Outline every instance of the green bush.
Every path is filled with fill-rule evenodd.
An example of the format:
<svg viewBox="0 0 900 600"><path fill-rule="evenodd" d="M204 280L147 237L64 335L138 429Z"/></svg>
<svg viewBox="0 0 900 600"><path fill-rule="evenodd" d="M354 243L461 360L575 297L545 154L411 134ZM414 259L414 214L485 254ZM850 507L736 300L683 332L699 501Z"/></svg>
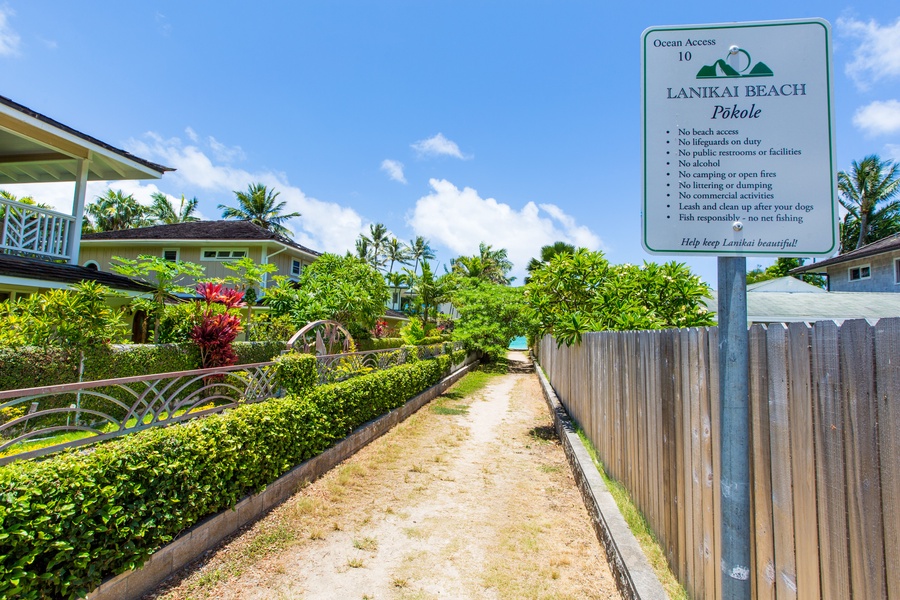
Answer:
<svg viewBox="0 0 900 600"><path fill-rule="evenodd" d="M390 338L374 338L358 341L357 346L360 351L365 351L389 349L399 348L407 344L402 337L392 337ZM452 337L448 335L433 335L435 336L426 337L421 340L420 345L429 345L438 343L449 340Z"/></svg>
<svg viewBox="0 0 900 600"><path fill-rule="evenodd" d="M0 467L0 597L29 599L83 597L107 577L144 564L150 554L205 517L234 506L245 495L257 492L299 463L318 454L358 426L394 408L436 383L452 363L462 359L459 353L366 375L334 385L317 387L304 395L269 400L168 428L155 428L93 447L91 451L69 451L40 462L24 461Z"/></svg>
<svg viewBox="0 0 900 600"><path fill-rule="evenodd" d="M237 364L251 364L276 360L281 353L287 349L286 341L258 341L256 342L237 342L233 343L233 348L239 358Z"/></svg>
<svg viewBox="0 0 900 600"><path fill-rule="evenodd" d="M277 364L275 377L277 384L284 388L288 393L296 395L303 394L316 385L318 379L317 360L314 355L292 352L281 356L276 359Z"/></svg>

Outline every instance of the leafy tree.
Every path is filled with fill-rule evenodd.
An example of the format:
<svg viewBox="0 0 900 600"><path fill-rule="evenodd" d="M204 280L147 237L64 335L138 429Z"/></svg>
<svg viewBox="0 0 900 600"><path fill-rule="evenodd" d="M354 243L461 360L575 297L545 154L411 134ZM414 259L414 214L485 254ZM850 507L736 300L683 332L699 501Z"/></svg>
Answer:
<svg viewBox="0 0 900 600"><path fill-rule="evenodd" d="M418 236L409 243L411 258L414 262L413 275L417 273L420 261L424 261L433 260L436 256L430 245L428 240L421 236Z"/></svg>
<svg viewBox="0 0 900 600"><path fill-rule="evenodd" d="M36 202L32 196L25 196L19 197L6 190L0 190L0 198L13 202L17 202L21 204L43 209L53 210L53 207L47 204ZM0 205L0 219L6 214L6 205Z"/></svg>
<svg viewBox="0 0 900 600"><path fill-rule="evenodd" d="M553 333L560 344L579 343L584 332L606 330L633 330L712 325L712 316L706 309L702 299L709 296L709 288L683 264L672 262L664 264L645 263L641 266L629 265L611 265L601 252L594 252L581 248L573 254L558 254L535 270L526 288L532 339Z"/></svg>
<svg viewBox="0 0 900 600"><path fill-rule="evenodd" d="M140 279L154 288L147 307L154 320L154 337L158 332L159 326L165 301L174 293L189 293L194 290L187 284L204 275L203 267L194 263L179 261L169 261L157 256L145 255L139 255L136 260L117 257L111 259L119 264L111 266L113 271L126 276Z"/></svg>
<svg viewBox="0 0 900 600"><path fill-rule="evenodd" d="M304 270L295 285L279 275L274 278L276 285L269 288L263 302L270 307L272 316L290 315L298 329L307 323L321 319L332 319L341 322L355 338L367 338L376 321L384 312L384 307L388 297L388 291L381 274L365 261L353 256L341 256L325 253Z"/></svg>
<svg viewBox="0 0 900 600"><path fill-rule="evenodd" d="M452 284L452 278L448 276L436 277L427 261L422 261L422 274L418 276L406 269L407 273L416 304L416 313L421 312L424 328L428 329L428 320L431 310L436 317L438 305L448 299Z"/></svg>
<svg viewBox="0 0 900 600"><path fill-rule="evenodd" d="M787 257L778 257L774 264L764 269L760 265L755 269L747 272L746 283L749 284L790 276L790 271L793 269L803 265L805 261L803 259ZM792 275L798 279L821 288L825 288L825 278L820 275L810 274Z"/></svg>
<svg viewBox="0 0 900 600"><path fill-rule="evenodd" d="M222 216L226 219L235 219L249 221L259 226L283 236L290 237L290 231L285 228L283 224L290 219L300 217L300 213L281 214L287 205L285 201L277 202L277 198L280 194L260 183L249 185L247 191L234 191L239 207L231 207L219 204L218 208L223 211Z"/></svg>
<svg viewBox="0 0 900 600"><path fill-rule="evenodd" d="M451 260L452 272L463 277L480 279L502 285L508 285L514 278L509 277L508 272L513 267L512 263L508 258L506 249L495 249L483 242L479 246L479 254L471 257L462 256Z"/></svg>
<svg viewBox="0 0 900 600"><path fill-rule="evenodd" d="M94 201L85 207L85 213L84 228L88 231L95 232L114 231L153 225L148 209L139 203L131 194L125 195L123 191L108 189L104 195L96 197Z"/></svg>
<svg viewBox="0 0 900 600"><path fill-rule="evenodd" d="M156 192L151 195L153 202L148 211L151 216L159 222L163 224L173 224L199 221L200 219L193 215L199 202L196 197L188 199L182 194L178 208L176 209L171 200L164 193Z"/></svg>
<svg viewBox="0 0 900 600"><path fill-rule="evenodd" d="M388 242L387 230L383 223L377 223L369 225L369 236L360 233L359 240L364 243L357 245L357 251L361 246L366 249L365 255L359 257L366 259L374 268L380 268L384 266L385 262L385 253Z"/></svg>
<svg viewBox="0 0 900 600"><path fill-rule="evenodd" d="M465 342L467 349L480 351L486 354L492 361L503 357L510 343L514 338L527 332L529 328L527 317L527 304L524 288L501 285L476 278L462 282L452 294L451 299L460 316L456 319L453 334L454 340Z"/></svg>
<svg viewBox="0 0 900 600"><path fill-rule="evenodd" d="M853 161L850 172L842 171L838 173L838 188L841 195L840 202L848 212L841 226L841 253L845 253L892 234L900 231L900 200L895 199L900 192L900 165L888 160L882 160L876 155L869 155L859 162Z"/></svg>
<svg viewBox="0 0 900 600"><path fill-rule="evenodd" d="M574 246L562 241L558 241L553 244L543 246L540 251L540 258L532 258L526 268L529 274L541 266L542 263L547 263L555 256L562 253L573 254L576 250ZM529 279L526 277L525 283L527 284Z"/></svg>

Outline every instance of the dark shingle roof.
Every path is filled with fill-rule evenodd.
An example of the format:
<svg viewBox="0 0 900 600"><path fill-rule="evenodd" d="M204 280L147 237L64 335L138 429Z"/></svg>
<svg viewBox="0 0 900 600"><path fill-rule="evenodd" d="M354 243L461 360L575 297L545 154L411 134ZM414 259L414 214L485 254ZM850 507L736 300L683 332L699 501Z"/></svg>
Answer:
<svg viewBox="0 0 900 600"><path fill-rule="evenodd" d="M200 221L121 230L87 234L82 237L82 241L107 240L190 240L204 241L211 240L236 241L276 241L313 255L319 255L320 253L248 221L234 220L220 220L218 221Z"/></svg>
<svg viewBox="0 0 900 600"><path fill-rule="evenodd" d="M152 291L153 288L143 283L121 275L95 270L76 265L55 263L39 259L5 254L0 254L0 275L43 281L50 281L70 284L86 280L93 280L113 289L142 292Z"/></svg>
<svg viewBox="0 0 900 600"><path fill-rule="evenodd" d="M175 169L158 164L136 156L126 151L113 146L89 135L85 134L55 120L20 104L4 96L0 95L0 103L26 115L80 138L90 143L95 144L101 147L125 158L161 173L175 171Z"/></svg>
<svg viewBox="0 0 900 600"><path fill-rule="evenodd" d="M832 258L792 269L789 273L794 274L808 272L826 272L823 268L829 266L859 259L887 252L900 250L900 232L879 240L852 251L842 254Z"/></svg>

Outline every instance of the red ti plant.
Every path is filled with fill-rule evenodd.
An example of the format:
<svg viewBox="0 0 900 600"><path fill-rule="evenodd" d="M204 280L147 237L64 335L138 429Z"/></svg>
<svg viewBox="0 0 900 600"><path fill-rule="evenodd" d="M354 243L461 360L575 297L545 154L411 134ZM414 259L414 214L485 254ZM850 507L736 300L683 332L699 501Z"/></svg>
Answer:
<svg viewBox="0 0 900 600"><path fill-rule="evenodd" d="M237 357L231 345L242 330L240 317L227 313L213 314L212 304L222 304L227 309L244 307L242 292L233 289L223 288L223 284L204 283L198 285L196 289L206 305L202 313L202 322L191 331L191 340L198 345L201 355L201 364L203 368L230 366L237 362Z"/></svg>
<svg viewBox="0 0 900 600"><path fill-rule="evenodd" d="M376 321L375 327L371 331L372 336L375 338L381 338L385 337L388 332L389 328L387 322L380 319Z"/></svg>

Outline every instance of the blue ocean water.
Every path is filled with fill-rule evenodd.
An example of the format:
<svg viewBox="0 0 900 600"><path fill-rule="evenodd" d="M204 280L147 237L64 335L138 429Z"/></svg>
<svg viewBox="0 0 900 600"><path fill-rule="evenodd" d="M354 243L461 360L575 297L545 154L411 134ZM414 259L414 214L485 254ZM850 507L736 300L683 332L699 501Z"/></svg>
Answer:
<svg viewBox="0 0 900 600"><path fill-rule="evenodd" d="M509 346L509 349L514 350L527 350L527 342L525 336L520 336L513 339Z"/></svg>

